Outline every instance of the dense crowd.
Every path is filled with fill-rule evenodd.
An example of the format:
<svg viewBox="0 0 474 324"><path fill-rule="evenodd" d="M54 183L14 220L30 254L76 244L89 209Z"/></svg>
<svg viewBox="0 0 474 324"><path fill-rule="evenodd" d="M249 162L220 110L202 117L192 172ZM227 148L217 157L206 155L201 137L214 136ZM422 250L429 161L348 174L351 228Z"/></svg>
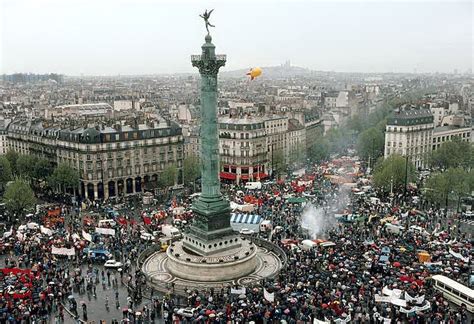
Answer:
<svg viewBox="0 0 474 324"><path fill-rule="evenodd" d="M112 323L148 323L161 319L166 322L215 323L271 323L333 322L338 323L467 323L467 310L463 307L454 307L433 287L432 274L442 274L467 285L470 279L473 251L471 237L460 231L459 226L438 209L415 202L411 197L422 195L414 189L406 196L384 195L373 190L354 160L348 159L349 171L336 164L316 166L304 175L288 181L267 182L261 190L247 190L242 186L223 185L223 192L230 201L242 203L250 196L255 205L254 212L271 221L275 230L270 233L256 233L282 247L289 260L278 276L250 287L231 287L205 291L187 290L184 298L173 295L173 288L165 296L148 288L139 269L134 268L138 255L148 246L140 237L145 224L140 224L140 216L156 214L152 209L127 207L116 227L117 235L96 235L91 226L78 216L79 208L63 206L62 213L68 222L55 224L48 232L37 226L24 226L20 229L13 228L3 241L4 267L0 273L0 321L7 323L27 323L87 321L97 317L88 313L88 303L76 300L79 295L89 295L89 301L97 298L97 288L114 292L103 301L105 308L115 307L122 310L122 318L113 319ZM124 264L119 270L108 270L94 264L83 251L94 248L110 251L113 257ZM96 224L105 207L95 201L87 206L87 219ZM329 246L316 245L305 249L301 243L306 239L334 242ZM172 206L178 205L186 211L191 207L191 198L173 199ZM52 246L66 250L74 249L75 253L69 256L52 254ZM126 305L119 305L119 289L123 286L127 287ZM172 220L171 208L167 208L160 221ZM420 251L429 256L429 260L420 260ZM157 225L154 221L146 226L152 231ZM349 187L339 179L352 179ZM381 254L387 255L387 262L380 263ZM86 240L82 232L90 233L92 239ZM293 198L305 198L295 203Z"/></svg>
<svg viewBox="0 0 474 324"><path fill-rule="evenodd" d="M403 323L468 323L466 307L453 307L433 286L433 281L428 279L435 274L443 274L467 285L471 274L472 242L440 210L430 209L423 213L417 210L418 204L413 204L410 198L418 193L413 189L409 197L386 197L370 200L376 194L354 195L354 191L331 182L325 174L328 169L319 167L311 171L315 185L308 196L292 183L269 184L263 191L250 193L261 202L257 212L284 229L279 233L275 233L271 239L285 250L288 256L288 263L275 280L268 280L238 296L233 295L230 289L217 292L188 291L188 304L193 316L175 316L181 321L196 322L225 323L230 320L236 323L284 322L289 323L305 322L366 323L372 322ZM314 234L320 239L330 240L336 244L328 248L319 246L307 250L298 247L298 243ZM318 226L323 227L323 231L307 231L301 218L308 208L313 208ZM345 209L360 216L362 222L335 222L333 214ZM396 291L403 306L377 300L377 296L386 296ZM288 203L285 197L306 197L310 204L304 208L299 204ZM227 189L228 197L237 201L243 188ZM393 233L383 224L387 217L389 221L402 229L399 233ZM382 249L389 249L389 261L382 265L378 262ZM420 262L419 251L430 255L430 262ZM274 295L272 299L265 298L264 290ZM359 188L365 184L359 181ZM455 251L456 257L449 251Z"/></svg>

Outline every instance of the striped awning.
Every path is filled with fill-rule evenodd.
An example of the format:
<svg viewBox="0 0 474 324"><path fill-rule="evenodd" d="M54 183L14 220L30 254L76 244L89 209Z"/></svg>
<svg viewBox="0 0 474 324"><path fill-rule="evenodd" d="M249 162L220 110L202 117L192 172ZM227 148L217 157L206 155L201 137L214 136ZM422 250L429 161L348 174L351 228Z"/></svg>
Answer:
<svg viewBox="0 0 474 324"><path fill-rule="evenodd" d="M258 215L244 214L233 213L232 212L230 221L234 223L239 223L254 224L258 224L261 222L262 218L262 217Z"/></svg>

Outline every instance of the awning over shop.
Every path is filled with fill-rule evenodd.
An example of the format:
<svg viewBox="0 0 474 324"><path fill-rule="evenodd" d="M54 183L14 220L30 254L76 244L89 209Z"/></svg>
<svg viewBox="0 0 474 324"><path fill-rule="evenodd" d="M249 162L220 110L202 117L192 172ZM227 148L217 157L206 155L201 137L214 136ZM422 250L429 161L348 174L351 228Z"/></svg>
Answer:
<svg viewBox="0 0 474 324"><path fill-rule="evenodd" d="M234 223L241 223L254 224L258 224L261 222L262 218L260 215L242 214L233 213L232 212L230 221Z"/></svg>
<svg viewBox="0 0 474 324"><path fill-rule="evenodd" d="M236 179L236 174L228 172L220 172L220 177L221 179L234 180Z"/></svg>
<svg viewBox="0 0 474 324"><path fill-rule="evenodd" d="M263 179L268 178L268 174L261 172L259 173L255 173L254 175L254 179L261 178L259 179Z"/></svg>

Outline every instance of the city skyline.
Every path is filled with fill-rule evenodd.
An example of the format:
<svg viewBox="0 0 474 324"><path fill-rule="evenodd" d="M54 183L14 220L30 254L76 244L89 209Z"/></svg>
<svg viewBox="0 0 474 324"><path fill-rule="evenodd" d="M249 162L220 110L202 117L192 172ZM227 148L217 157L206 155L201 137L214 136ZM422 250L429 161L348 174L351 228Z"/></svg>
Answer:
<svg viewBox="0 0 474 324"><path fill-rule="evenodd" d="M294 65L314 70L341 72L447 73L472 71L472 4L468 2L387 2L381 4L373 1L357 2L339 2L303 1L292 3L281 1L270 4L267 0L256 3L231 1L223 3L179 1L175 2L131 1L102 1L97 4L90 1L70 1L67 5L55 0L43 1L39 4L29 0L16 1L3 1L2 8L0 74L29 72L34 73L62 73L68 75L144 75L182 73L196 73L188 63L189 57L204 40L205 30L199 15L206 8L215 8L211 21L216 27L211 30L218 53L228 54L229 62L223 72L258 66L276 66L289 59Z"/></svg>

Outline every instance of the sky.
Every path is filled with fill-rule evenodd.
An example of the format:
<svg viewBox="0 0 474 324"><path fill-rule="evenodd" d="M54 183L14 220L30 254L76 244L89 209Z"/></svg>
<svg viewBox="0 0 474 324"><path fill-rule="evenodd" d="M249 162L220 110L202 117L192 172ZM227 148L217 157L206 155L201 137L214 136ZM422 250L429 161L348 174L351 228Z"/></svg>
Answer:
<svg viewBox="0 0 474 324"><path fill-rule="evenodd" d="M70 75L128 75L196 72L191 66L190 54L199 54L205 35L204 21L198 16L206 9L215 8L209 21L216 26L211 32L217 53L227 54L226 70L279 65L290 59L292 65L323 71L350 72L452 72L456 69L461 73L473 68L473 6L471 1L383 1L252 0L222 0L218 1L164 0L0 0L0 74L20 72L45 73L60 73Z"/></svg>

